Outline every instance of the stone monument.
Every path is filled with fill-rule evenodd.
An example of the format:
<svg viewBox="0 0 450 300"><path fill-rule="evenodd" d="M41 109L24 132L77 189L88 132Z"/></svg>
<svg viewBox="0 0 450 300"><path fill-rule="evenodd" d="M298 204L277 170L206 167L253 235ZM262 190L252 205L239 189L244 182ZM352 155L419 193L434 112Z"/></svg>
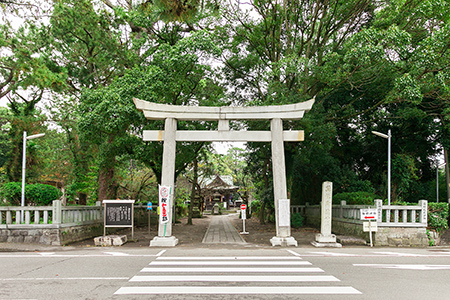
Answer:
<svg viewBox="0 0 450 300"><path fill-rule="evenodd" d="M321 233L316 235L315 240L311 243L316 247L342 247L342 245L336 242L336 236L331 232L332 224L332 182L327 181L323 183L322 188L321 216Z"/></svg>

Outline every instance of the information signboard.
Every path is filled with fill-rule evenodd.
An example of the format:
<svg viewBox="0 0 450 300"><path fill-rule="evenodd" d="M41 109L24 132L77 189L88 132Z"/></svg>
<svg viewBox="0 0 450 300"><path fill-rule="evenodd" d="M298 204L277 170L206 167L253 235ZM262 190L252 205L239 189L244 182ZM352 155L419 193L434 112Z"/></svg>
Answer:
<svg viewBox="0 0 450 300"><path fill-rule="evenodd" d="M361 214L361 220L377 220L378 218L378 211L377 209L373 209L370 208L366 209L362 209L360 210Z"/></svg>
<svg viewBox="0 0 450 300"><path fill-rule="evenodd" d="M133 218L134 212L134 204L135 200L104 200L103 202L105 206L105 227L132 227L134 222Z"/></svg>
<svg viewBox="0 0 450 300"><path fill-rule="evenodd" d="M368 221L370 222L363 222L363 231L366 232L376 232L378 231L378 227L376 222L372 222Z"/></svg>

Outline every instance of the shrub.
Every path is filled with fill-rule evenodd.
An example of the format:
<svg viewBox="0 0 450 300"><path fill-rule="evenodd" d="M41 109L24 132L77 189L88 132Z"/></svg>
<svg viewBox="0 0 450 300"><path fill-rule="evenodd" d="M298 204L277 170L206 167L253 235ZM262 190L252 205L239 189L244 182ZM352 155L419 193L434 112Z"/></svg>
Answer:
<svg viewBox="0 0 450 300"><path fill-rule="evenodd" d="M291 227L295 228L299 228L303 226L304 218L300 213L293 213L291 216Z"/></svg>
<svg viewBox="0 0 450 300"><path fill-rule="evenodd" d="M447 221L449 209L448 203L428 203L428 228L433 229L437 232L440 232L444 230L448 229L448 225Z"/></svg>
<svg viewBox="0 0 450 300"><path fill-rule="evenodd" d="M53 186L44 184L33 184L26 186L25 193L26 200L30 203L33 203L37 205L51 205L52 201L60 198L62 194L60 190Z"/></svg>
<svg viewBox="0 0 450 300"><path fill-rule="evenodd" d="M55 187L49 185L43 184L31 184L25 186L25 197L26 203L32 203L36 205L49 205L52 201L60 198L61 194L60 190ZM6 203L9 205L21 205L21 182L11 182L3 184L0 188L0 196L2 199L6 199Z"/></svg>
<svg viewBox="0 0 450 300"><path fill-rule="evenodd" d="M333 203L336 204L340 204L342 200L343 201L346 201L347 205L373 205L374 203L374 199L380 198L378 196L372 193L366 192L349 192L347 193L340 193L333 196Z"/></svg>
<svg viewBox="0 0 450 300"><path fill-rule="evenodd" d="M262 203L258 200L253 200L250 205L252 214L259 215L259 214L261 207Z"/></svg>
<svg viewBox="0 0 450 300"><path fill-rule="evenodd" d="M0 196L2 200L5 199L6 201L6 205L17 206L21 205L21 183L19 182L10 182L3 184L0 188Z"/></svg>

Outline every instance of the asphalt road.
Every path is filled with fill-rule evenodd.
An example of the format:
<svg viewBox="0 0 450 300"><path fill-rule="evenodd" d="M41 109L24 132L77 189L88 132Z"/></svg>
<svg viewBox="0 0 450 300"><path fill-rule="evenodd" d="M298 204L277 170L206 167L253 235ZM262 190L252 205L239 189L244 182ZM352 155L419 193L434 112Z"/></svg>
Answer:
<svg viewBox="0 0 450 300"><path fill-rule="evenodd" d="M94 248L47 252L0 252L0 300L23 299L184 299L354 299L450 299L450 248L408 249L378 248L363 247L359 248L324 249L310 247L300 248L247 248L232 246L225 248L173 248L169 249L151 248Z"/></svg>

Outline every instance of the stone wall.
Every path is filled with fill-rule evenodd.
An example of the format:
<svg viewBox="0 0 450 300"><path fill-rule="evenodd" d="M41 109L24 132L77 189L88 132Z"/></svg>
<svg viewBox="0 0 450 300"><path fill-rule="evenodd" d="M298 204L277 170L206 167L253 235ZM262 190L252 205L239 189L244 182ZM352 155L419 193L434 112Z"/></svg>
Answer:
<svg viewBox="0 0 450 300"><path fill-rule="evenodd" d="M426 231L426 228L402 227L378 227L378 232L374 234L374 245L377 246L404 247L421 247L428 246L429 242Z"/></svg>
<svg viewBox="0 0 450 300"><path fill-rule="evenodd" d="M64 245L94 237L103 234L103 224L99 223L86 225L62 225L34 226L21 225L4 227L0 228L0 242L13 243L30 243L50 245Z"/></svg>
<svg viewBox="0 0 450 300"><path fill-rule="evenodd" d="M426 228L422 227L383 227L379 226L378 231L373 233L373 242L374 246L387 247L425 247L429 245L429 240L426 232ZM358 222L349 222L342 219L332 218L332 232L337 235L342 235L358 237L369 241L370 237L368 232L364 232L363 229L362 221ZM320 228L320 217L306 215L306 224L307 224L316 228Z"/></svg>
<svg viewBox="0 0 450 300"><path fill-rule="evenodd" d="M86 224L46 224L32 225L20 224L0 225L0 242L9 243L23 243L34 244L57 245L65 245L79 241L92 238L103 235L103 220L100 222L94 222L92 221ZM135 227L144 226L148 226L148 213L146 209L135 209ZM126 228L119 227L117 228L106 228L107 234L115 233ZM157 224L158 220L157 212L152 212L151 219L152 224Z"/></svg>

